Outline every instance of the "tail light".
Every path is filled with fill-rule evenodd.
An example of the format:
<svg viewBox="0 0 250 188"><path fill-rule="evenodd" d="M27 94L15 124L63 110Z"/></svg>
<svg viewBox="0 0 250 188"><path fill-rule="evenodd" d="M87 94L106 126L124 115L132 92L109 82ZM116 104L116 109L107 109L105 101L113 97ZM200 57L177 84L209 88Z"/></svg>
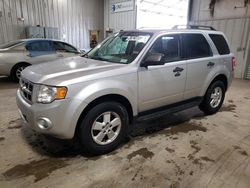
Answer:
<svg viewBox="0 0 250 188"><path fill-rule="evenodd" d="M236 58L234 57L232 57L232 70L233 72L236 66Z"/></svg>

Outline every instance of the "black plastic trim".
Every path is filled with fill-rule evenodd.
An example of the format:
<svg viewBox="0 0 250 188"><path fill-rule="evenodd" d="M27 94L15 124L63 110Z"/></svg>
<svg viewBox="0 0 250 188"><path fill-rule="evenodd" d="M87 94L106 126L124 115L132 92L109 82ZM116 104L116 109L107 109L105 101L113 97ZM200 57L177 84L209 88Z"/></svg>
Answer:
<svg viewBox="0 0 250 188"><path fill-rule="evenodd" d="M172 104L157 108L141 112L136 116L134 117L134 121L139 122L157 118L162 116L184 110L192 107L197 106L202 102L203 97L196 97L187 100Z"/></svg>

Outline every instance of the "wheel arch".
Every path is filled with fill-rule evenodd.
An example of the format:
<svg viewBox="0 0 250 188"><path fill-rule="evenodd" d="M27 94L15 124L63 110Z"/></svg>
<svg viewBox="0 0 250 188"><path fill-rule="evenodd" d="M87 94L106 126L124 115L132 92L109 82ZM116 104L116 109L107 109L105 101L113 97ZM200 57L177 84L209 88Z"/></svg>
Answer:
<svg viewBox="0 0 250 188"><path fill-rule="evenodd" d="M226 91L228 88L228 80L225 74L220 74L218 75L214 78L213 79L210 83L208 87L208 89L210 85L216 81L220 80L221 81L224 83Z"/></svg>
<svg viewBox="0 0 250 188"><path fill-rule="evenodd" d="M75 130L75 136L76 134L78 129L81 122L85 117L88 111L94 107L95 106L101 103L110 101L117 102L121 103L126 109L128 113L129 119L129 124L131 124L133 120L133 109L131 104L127 98L119 94L108 94L99 97L95 99L86 106L81 113L77 121L76 127Z"/></svg>
<svg viewBox="0 0 250 188"><path fill-rule="evenodd" d="M227 90L229 85L228 86L229 82L228 79L226 75L226 74L221 73L219 74L218 74L212 78L208 81L207 82L205 82L209 84L205 84L203 88L202 92L200 96L204 96L206 93L208 89L211 85L212 84L216 81L220 80L224 83L225 87L226 91Z"/></svg>
<svg viewBox="0 0 250 188"><path fill-rule="evenodd" d="M25 65L30 66L31 64L27 62L23 61L21 62L19 62L13 65L11 69L10 74L11 76L13 73L14 69L20 65Z"/></svg>

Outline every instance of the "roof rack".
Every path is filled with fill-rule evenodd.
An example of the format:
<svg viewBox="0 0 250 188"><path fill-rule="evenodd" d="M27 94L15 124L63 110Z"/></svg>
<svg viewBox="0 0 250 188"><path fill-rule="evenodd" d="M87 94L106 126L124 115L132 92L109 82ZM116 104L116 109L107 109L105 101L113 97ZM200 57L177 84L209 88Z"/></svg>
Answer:
<svg viewBox="0 0 250 188"><path fill-rule="evenodd" d="M207 30L211 30L215 31L217 29L214 29L214 28L210 26L200 25L176 25L171 29L184 29L182 28L187 29L196 29Z"/></svg>

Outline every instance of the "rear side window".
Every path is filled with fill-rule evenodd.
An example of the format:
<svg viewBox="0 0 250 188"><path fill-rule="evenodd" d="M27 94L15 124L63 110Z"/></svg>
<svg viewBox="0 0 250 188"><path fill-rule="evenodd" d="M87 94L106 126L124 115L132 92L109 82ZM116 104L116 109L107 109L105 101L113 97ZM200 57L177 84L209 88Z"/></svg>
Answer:
<svg viewBox="0 0 250 188"><path fill-rule="evenodd" d="M191 59L207 57L212 56L212 53L209 45L205 37L201 34L183 34L184 48L185 54L185 58Z"/></svg>
<svg viewBox="0 0 250 188"><path fill-rule="evenodd" d="M52 42L48 41L33 41L35 42L30 42L26 45L26 49L30 51L44 51L48 52L51 51L55 51L53 47Z"/></svg>
<svg viewBox="0 0 250 188"><path fill-rule="evenodd" d="M28 42L27 46L26 44L26 48L29 52L29 56L32 57L36 57L46 55L50 55L55 53L55 50L53 46L51 41L30 41L32 42Z"/></svg>
<svg viewBox="0 0 250 188"><path fill-rule="evenodd" d="M230 52L229 46L228 45L224 37L222 36L224 35L214 34L209 34L210 37L215 45L217 49L219 54L222 55L229 54Z"/></svg>

